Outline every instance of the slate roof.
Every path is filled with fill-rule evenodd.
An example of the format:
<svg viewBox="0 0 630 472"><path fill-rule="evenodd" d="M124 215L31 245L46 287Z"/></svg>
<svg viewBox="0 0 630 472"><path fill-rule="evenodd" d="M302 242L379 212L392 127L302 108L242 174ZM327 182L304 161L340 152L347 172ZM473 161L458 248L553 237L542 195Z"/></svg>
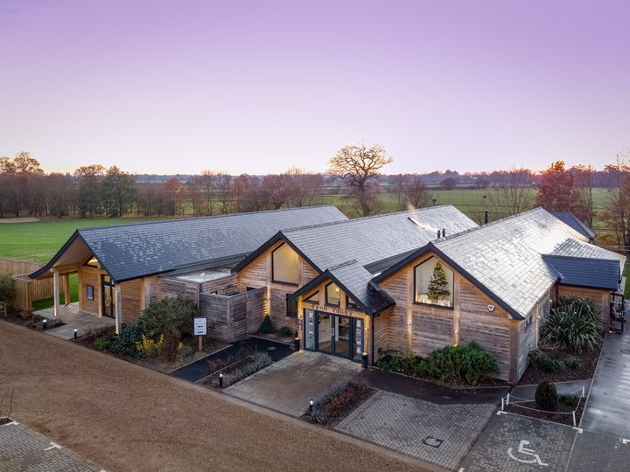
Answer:
<svg viewBox="0 0 630 472"><path fill-rule="evenodd" d="M594 240L596 236L595 232L576 217L573 213L569 212L552 212L553 215L590 240Z"/></svg>
<svg viewBox="0 0 630 472"><path fill-rule="evenodd" d="M447 235L475 228L477 224L451 205L412 210L282 231L235 267L234 272L239 271L277 241L282 239L292 246L312 267L330 277L339 285L345 288L348 295L368 313L376 313L393 302L390 296L379 291L378 287L369 288L368 284L374 273L389 267L409 253L437 238L437 230L444 230ZM316 281L312 281L307 287L312 287ZM318 284L323 279L317 277ZM340 260L349 262L340 264Z"/></svg>
<svg viewBox="0 0 630 472"><path fill-rule="evenodd" d="M578 257L573 257L549 255L544 255L543 259L559 273L561 283L565 285L604 289L614 291L619 288L620 272L620 266L618 261L609 259L589 259Z"/></svg>
<svg viewBox="0 0 630 472"><path fill-rule="evenodd" d="M436 253L508 311L516 319L524 318L549 289L562 279L562 274L545 256L552 256L553 260L564 257L562 268L572 281L579 281L589 287L600 286L596 276L591 284L590 275L587 263L581 264L584 259L596 260L609 271L615 263L618 272L624 261L623 256L586 243L587 237L576 231L543 209L537 208L433 243L411 255L376 278L374 282L379 282L429 250ZM613 261L610 265L601 261Z"/></svg>
<svg viewBox="0 0 630 472"><path fill-rule="evenodd" d="M318 226L282 231L283 236L320 271L338 265L340 261L355 259L360 266L368 266L416 249L437 238L437 231L444 229L447 235L457 233L477 227L477 224L454 207L449 205L432 207L361 218Z"/></svg>
<svg viewBox="0 0 630 472"><path fill-rule="evenodd" d="M237 257L243 258L262 244L279 230L320 223L346 221L347 217L334 206L319 206L217 216L94 228L78 229L66 244L45 267L30 275L34 278L47 275L52 267L72 263L83 263L91 252L115 281L119 282L188 267L198 266Z"/></svg>

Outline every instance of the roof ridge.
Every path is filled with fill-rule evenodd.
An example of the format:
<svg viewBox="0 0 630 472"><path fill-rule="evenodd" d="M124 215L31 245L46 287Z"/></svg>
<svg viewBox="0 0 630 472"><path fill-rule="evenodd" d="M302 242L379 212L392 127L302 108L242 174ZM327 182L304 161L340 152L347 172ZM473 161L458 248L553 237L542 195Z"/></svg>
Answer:
<svg viewBox="0 0 630 472"><path fill-rule="evenodd" d="M274 213L321 208L336 208L336 205L317 205L313 206L295 207L256 211L211 215L192 217L182 217L151 221L146 221L127 223L122 223L113 225L99 226L93 226L77 228L77 231L95 231L107 228L114 228L149 225L192 221L211 220L216 220L224 218L230 218L241 217L251 215Z"/></svg>

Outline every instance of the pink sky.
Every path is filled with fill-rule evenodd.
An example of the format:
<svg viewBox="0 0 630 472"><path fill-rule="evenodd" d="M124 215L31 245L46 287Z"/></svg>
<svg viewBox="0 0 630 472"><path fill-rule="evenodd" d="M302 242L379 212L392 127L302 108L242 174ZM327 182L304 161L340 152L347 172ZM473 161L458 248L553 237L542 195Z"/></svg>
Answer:
<svg viewBox="0 0 630 472"><path fill-rule="evenodd" d="M254 174L279 173L293 166L324 172L329 158L344 145L361 142L382 144L395 159L385 170L390 173L455 169L461 172L525 166L540 171L559 158L571 165L582 163L601 168L630 146L630 7L627 1L483 0L335 1L238 1L0 0L0 156L10 156L27 149L46 171L70 171L87 164L116 165L131 173L198 173L205 169Z"/></svg>

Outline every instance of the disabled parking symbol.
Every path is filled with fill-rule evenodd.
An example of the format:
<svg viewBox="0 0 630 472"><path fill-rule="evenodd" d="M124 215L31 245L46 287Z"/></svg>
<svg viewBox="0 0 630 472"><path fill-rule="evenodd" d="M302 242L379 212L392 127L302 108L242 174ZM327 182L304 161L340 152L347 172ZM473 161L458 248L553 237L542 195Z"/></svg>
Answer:
<svg viewBox="0 0 630 472"><path fill-rule="evenodd" d="M530 444L529 441L521 440L518 449L517 453L524 456L528 456L528 458L524 459L517 457L513 454L513 448L508 448L508 455L513 459L523 463L537 464L541 466L548 466L549 464L543 462L538 454L535 453L534 450L524 447Z"/></svg>

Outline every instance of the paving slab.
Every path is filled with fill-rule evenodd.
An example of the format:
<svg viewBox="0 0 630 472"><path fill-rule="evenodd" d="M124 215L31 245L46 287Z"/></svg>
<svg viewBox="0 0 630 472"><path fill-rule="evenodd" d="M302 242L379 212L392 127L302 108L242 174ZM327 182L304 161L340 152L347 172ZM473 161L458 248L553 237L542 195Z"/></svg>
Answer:
<svg viewBox="0 0 630 472"><path fill-rule="evenodd" d="M292 354L247 378L223 390L224 393L295 417L300 417L307 411L309 399L318 400L331 388L342 381L348 380L358 375L361 370L360 364L321 353L306 351L301 351Z"/></svg>
<svg viewBox="0 0 630 472"><path fill-rule="evenodd" d="M0 469L4 472L21 472L26 471L57 472L61 471L68 472L101 472L102 468L86 460L69 450L17 422L10 422L0 426Z"/></svg>
<svg viewBox="0 0 630 472"><path fill-rule="evenodd" d="M79 311L78 303L71 303L73 304L59 306L58 317L65 325L45 330L44 333L63 339L69 340L74 338L74 330L76 327L78 337L94 330L102 330L102 329L115 326L115 321L113 318L101 317ZM54 318L53 308L43 309L34 313L50 320Z"/></svg>
<svg viewBox="0 0 630 472"><path fill-rule="evenodd" d="M518 472L541 471L549 472L556 471L565 471L573 445L577 430L569 426L510 413L498 412L490 421L487 427L460 465L459 472Z"/></svg>
<svg viewBox="0 0 630 472"><path fill-rule="evenodd" d="M455 469L496 410L496 406L491 404L441 405L389 392L379 391L335 428L339 431L369 442L403 453L450 470Z"/></svg>
<svg viewBox="0 0 630 472"><path fill-rule="evenodd" d="M608 472L613 472L630 471L630 442L620 438L612 437L606 434L585 430L581 430L577 435L567 471L574 472L591 472L595 471Z"/></svg>

